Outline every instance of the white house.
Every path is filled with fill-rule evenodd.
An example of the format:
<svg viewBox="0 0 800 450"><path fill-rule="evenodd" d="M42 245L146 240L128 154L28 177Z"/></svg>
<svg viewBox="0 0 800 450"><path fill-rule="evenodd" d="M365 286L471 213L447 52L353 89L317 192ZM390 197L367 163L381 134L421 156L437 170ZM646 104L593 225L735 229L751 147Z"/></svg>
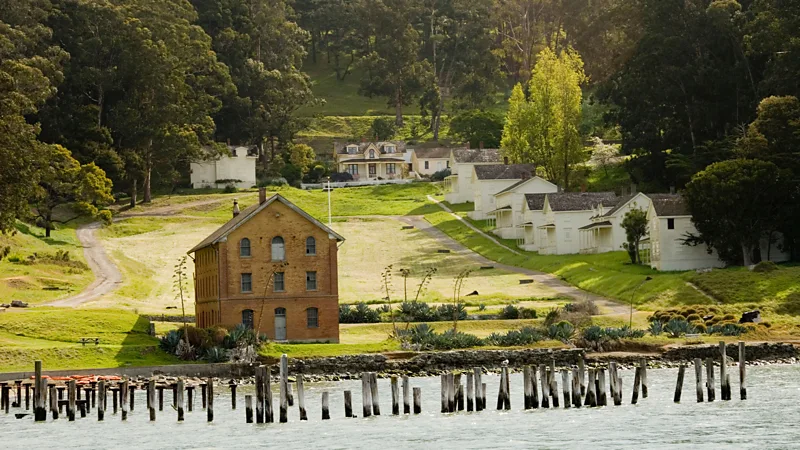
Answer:
<svg viewBox="0 0 800 450"><path fill-rule="evenodd" d="M257 146L228 146L230 156L224 155L206 161L192 162L190 166L190 180L193 188L218 188L233 185L239 188L251 188L257 184L256 175L256 164L258 157Z"/></svg>
<svg viewBox="0 0 800 450"><path fill-rule="evenodd" d="M487 165L500 163L502 159L498 149L482 149L456 148L451 150L450 161L451 175L445 178L444 186L445 192L445 200L449 203L454 204L470 202L474 201L473 182L473 167L480 165Z"/></svg>
<svg viewBox="0 0 800 450"><path fill-rule="evenodd" d="M405 143L400 141L388 141L384 142L367 142L342 144L334 142L334 158L336 163L337 171L350 173L355 181L386 179L388 180L401 179L409 172L410 154L407 153Z"/></svg>
<svg viewBox="0 0 800 450"><path fill-rule="evenodd" d="M596 213L591 219L591 223L584 226L579 229L581 253L601 253L622 250L622 246L627 240L626 233L621 224L626 214L633 209L639 209L646 213L650 209L651 198L660 198L663 194L649 194L637 193L622 197L612 209L604 213L601 212L602 206L598 204L595 209Z"/></svg>
<svg viewBox="0 0 800 450"><path fill-rule="evenodd" d="M522 241L519 246L526 251L538 251L540 238L538 227L545 224L544 205L547 194L542 193L538 194L525 194L523 206L523 222L521 226L523 230L523 234Z"/></svg>
<svg viewBox="0 0 800 450"><path fill-rule="evenodd" d="M495 218L495 226L493 233L505 239L523 239L524 231L523 227L527 194L541 194L558 192L558 186L537 176L528 177L528 174L523 174L523 179L502 190L494 195L495 211L490 211L487 215Z"/></svg>
<svg viewBox="0 0 800 450"><path fill-rule="evenodd" d="M472 182L474 209L467 215L474 220L483 220L489 218L489 213L496 209L494 194L500 192L524 179L532 178L535 174L535 164L494 164L492 165L477 165L473 166Z"/></svg>
<svg viewBox="0 0 800 450"><path fill-rule="evenodd" d="M600 213L605 214L617 204L617 196L612 192L571 192L569 193L550 193L546 195L545 202L543 207L544 223L536 227L539 232L539 238L538 251L542 254L575 254L580 252L579 228L590 221L592 217Z"/></svg>
<svg viewBox="0 0 800 450"><path fill-rule="evenodd" d="M451 148L438 147L436 148L416 148L411 151L412 155L412 170L416 173L420 175L430 176L437 172L450 168Z"/></svg>

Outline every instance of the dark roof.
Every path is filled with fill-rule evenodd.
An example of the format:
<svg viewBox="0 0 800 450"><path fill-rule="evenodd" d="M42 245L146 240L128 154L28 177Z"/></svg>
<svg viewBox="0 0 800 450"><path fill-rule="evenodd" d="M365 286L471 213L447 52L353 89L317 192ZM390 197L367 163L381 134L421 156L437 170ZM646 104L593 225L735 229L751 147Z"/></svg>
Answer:
<svg viewBox="0 0 800 450"><path fill-rule="evenodd" d="M360 158L344 159L340 161L343 164L372 162L370 163L387 162L404 162L405 160L401 158L387 157L383 157L379 158L373 159L364 158Z"/></svg>
<svg viewBox="0 0 800 450"><path fill-rule="evenodd" d="M527 203L529 210L534 211L538 211L542 210L544 205L546 194L537 193L535 194L525 194L525 199Z"/></svg>
<svg viewBox="0 0 800 450"><path fill-rule="evenodd" d="M437 147L435 148L415 148L414 151L417 157L426 159L445 158L449 158L452 149L445 147Z"/></svg>
<svg viewBox="0 0 800 450"><path fill-rule="evenodd" d="M612 192L570 192L568 193L553 193L547 194L548 202L552 211L579 211L590 210L599 204L603 204L603 206L612 207L616 205L617 201L616 195Z"/></svg>
<svg viewBox="0 0 800 450"><path fill-rule="evenodd" d="M489 212L488 214L496 213L502 211L509 211L513 208L510 206L503 206L505 207L498 208L494 210Z"/></svg>
<svg viewBox="0 0 800 450"><path fill-rule="evenodd" d="M381 154L386 154L385 147L388 145L394 145L396 149L395 153L405 153L406 149L406 145L405 142L399 141L382 141L380 142L363 142L357 143L353 142L345 143L334 142L335 153L340 154L347 154L347 147L351 145L357 145L359 154L365 152L367 148L370 144L374 144Z"/></svg>
<svg viewBox="0 0 800 450"><path fill-rule="evenodd" d="M478 165L474 166L475 172L478 180L496 180L529 178L535 174L535 164L494 164L492 165Z"/></svg>
<svg viewBox="0 0 800 450"><path fill-rule="evenodd" d="M585 230L594 228L607 227L611 227L612 223L609 221L601 221L603 222L598 222L587 225L579 228L581 230Z"/></svg>
<svg viewBox="0 0 800 450"><path fill-rule="evenodd" d="M502 161L499 149L477 149L459 148L457 149L453 149L453 155L456 163L477 163L500 162Z"/></svg>
<svg viewBox="0 0 800 450"><path fill-rule="evenodd" d="M263 203L258 203L246 208L210 235L186 253L192 253L219 242L240 225L247 221L275 201L280 201L311 222L337 238L340 241L344 241L343 237L323 224L295 205L280 195L275 194Z"/></svg>
<svg viewBox="0 0 800 450"><path fill-rule="evenodd" d="M660 194L656 196L651 196L651 201L657 215L658 216L686 216L690 215L686 204L683 198L680 194Z"/></svg>
<svg viewBox="0 0 800 450"><path fill-rule="evenodd" d="M610 211L603 215L603 217L609 217L615 214L638 194L633 194L620 197L618 203ZM669 197L673 194L665 194L657 193L655 194L643 194L652 200L662 198Z"/></svg>

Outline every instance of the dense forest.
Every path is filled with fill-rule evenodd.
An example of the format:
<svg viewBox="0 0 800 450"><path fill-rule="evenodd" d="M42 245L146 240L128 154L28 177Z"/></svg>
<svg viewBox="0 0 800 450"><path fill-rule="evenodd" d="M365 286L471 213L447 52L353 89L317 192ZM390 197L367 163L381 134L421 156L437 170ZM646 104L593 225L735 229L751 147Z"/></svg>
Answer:
<svg viewBox="0 0 800 450"><path fill-rule="evenodd" d="M753 209L751 214L772 217L745 238L751 240L768 228L797 238L800 168L800 0L75 0L10 0L0 13L0 229L7 230L34 205L48 229L55 219L49 212L63 203L98 217L114 193L127 192L133 204L151 199L153 186L175 186L185 181L189 162L226 150L222 143L258 145L267 171L278 172L287 166L314 164L308 147L292 143L313 119L299 111L326 101L316 97L303 65L324 62L339 81L358 75L359 95L382 98L395 112L395 125L401 125L409 111L421 114L435 141L445 117L458 127L455 137L492 136L514 159L537 163L548 177L570 188L572 167L589 157L582 145L599 126L621 137L625 168L634 182L649 190L690 187L696 178L723 169L761 187L768 177L774 212ZM601 112L592 128L581 115L587 104ZM709 210L695 194L693 208ZM754 160L772 165L755 167L741 162Z"/></svg>

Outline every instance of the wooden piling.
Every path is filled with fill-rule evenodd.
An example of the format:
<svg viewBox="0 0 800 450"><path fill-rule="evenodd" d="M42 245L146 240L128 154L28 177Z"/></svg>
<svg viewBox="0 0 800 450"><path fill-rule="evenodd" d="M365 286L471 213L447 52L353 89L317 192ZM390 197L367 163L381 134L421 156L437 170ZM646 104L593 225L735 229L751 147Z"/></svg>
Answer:
<svg viewBox="0 0 800 450"><path fill-rule="evenodd" d="M674 403L680 403L681 396L685 370L685 365L681 364L679 367L678 377L674 397Z"/></svg>
<svg viewBox="0 0 800 450"><path fill-rule="evenodd" d="M133 385L129 386L129 396L130 406L129 411L133 411L134 410L135 402L135 395L136 385Z"/></svg>
<svg viewBox="0 0 800 450"><path fill-rule="evenodd" d="M10 388L5 382L0 384L0 408L7 414L9 413L11 401L10 403Z"/></svg>
<svg viewBox="0 0 800 450"><path fill-rule="evenodd" d="M31 386L28 382L27 384L26 382L24 392L25 390L25 411L30 410L30 390ZM59 391L60 393L64 391ZM61 397L58 398L61 399Z"/></svg>
<svg viewBox="0 0 800 450"><path fill-rule="evenodd" d="M556 377L556 372L553 364L548 371L549 387L549 393L551 397L551 405L554 409L559 407L559 400L558 385Z"/></svg>
<svg viewBox="0 0 800 450"><path fill-rule="evenodd" d="M571 399L573 407L580 408L582 404L582 400L580 390L580 376L577 367L572 367L572 381L571 385L572 389L572 394Z"/></svg>
<svg viewBox="0 0 800 450"><path fill-rule="evenodd" d="M264 366L258 366L255 370L255 378L256 398L255 419L257 424L264 423L264 383L263 379L265 370L264 371Z"/></svg>
<svg viewBox="0 0 800 450"><path fill-rule="evenodd" d="M745 342L739 340L738 347L739 375L740 381L740 400L747 400L746 383L746 367Z"/></svg>
<svg viewBox="0 0 800 450"><path fill-rule="evenodd" d="M96 407L96 393L97 381L92 381L90 382L91 394L91 404L93 408Z"/></svg>
<svg viewBox="0 0 800 450"><path fill-rule="evenodd" d="M307 413L305 406L304 395L304 383L302 374L298 374L296 379L298 400L298 404L300 416L300 420L304 421L308 420Z"/></svg>
<svg viewBox="0 0 800 450"><path fill-rule="evenodd" d="M413 387L414 414L420 414L422 409L421 408L421 388L417 387Z"/></svg>
<svg viewBox="0 0 800 450"><path fill-rule="evenodd" d="M362 374L362 417L365 418L372 416L372 401L371 396L370 375L367 371Z"/></svg>
<svg viewBox="0 0 800 450"><path fill-rule="evenodd" d="M639 390L641 382L641 367L635 367L634 384L632 390L632 395L631 404L633 405L637 404L639 395Z"/></svg>
<svg viewBox="0 0 800 450"><path fill-rule="evenodd" d="M485 407L485 394L482 390L482 368L478 367L473 368L475 388L475 394L476 398L475 405L475 411L482 411Z"/></svg>
<svg viewBox="0 0 800 450"><path fill-rule="evenodd" d="M714 402L715 398L714 367L713 358L710 357L706 359L706 377L707 399L708 402Z"/></svg>
<svg viewBox="0 0 800 450"><path fill-rule="evenodd" d="M21 390L22 380L17 380L15 381L16 393L16 401L14 405L12 406L19 408L22 406L22 397Z"/></svg>
<svg viewBox="0 0 800 450"><path fill-rule="evenodd" d="M456 400L456 411L464 411L464 387L461 381L462 375L459 373L454 375L454 379Z"/></svg>
<svg viewBox="0 0 800 450"><path fill-rule="evenodd" d="M561 370L562 386L562 391L564 404L564 408L570 408L570 395L569 378L569 374L566 368Z"/></svg>
<svg viewBox="0 0 800 450"><path fill-rule="evenodd" d="M530 375L531 367L526 365L527 366L523 366L523 380L524 410L528 410L532 408L531 403L532 398L531 391L531 384Z"/></svg>
<svg viewBox="0 0 800 450"><path fill-rule="evenodd" d="M504 408L506 392L506 368L502 366L500 373L500 379L498 392L497 403L497 410L501 410Z"/></svg>
<svg viewBox="0 0 800 450"><path fill-rule="evenodd" d="M202 408L205 409L207 408L207 384L202 383L200 384L201 390L201 400ZM159 389L159 411L163 410L163 389Z"/></svg>
<svg viewBox="0 0 800 450"><path fill-rule="evenodd" d="M351 391L347 390L344 393L345 418L349 418L353 417L352 410L352 396Z"/></svg>
<svg viewBox="0 0 800 450"><path fill-rule="evenodd" d="M56 394L56 387L52 384L49 388L49 403L51 415L53 420L57 420L59 416L58 401ZM102 422L102 408L98 408L98 417ZM19 398L18 402L22 400Z"/></svg>
<svg viewBox="0 0 800 450"><path fill-rule="evenodd" d="M549 408L550 403L549 400L549 383L547 371L544 364L539 365L539 370L541 390L541 408Z"/></svg>
<svg viewBox="0 0 800 450"><path fill-rule="evenodd" d="M149 378L147 386L147 395L148 401L147 403L149 415L149 421L156 421L156 382L155 378Z"/></svg>
<svg viewBox="0 0 800 450"><path fill-rule="evenodd" d="M237 393L237 386L235 381L231 380L229 383L229 387L231 394L231 408L232 410L236 410Z"/></svg>
<svg viewBox="0 0 800 450"><path fill-rule="evenodd" d="M321 400L322 406L322 420L329 420L330 418L329 403L329 393L325 390L322 394Z"/></svg>
<svg viewBox="0 0 800 450"><path fill-rule="evenodd" d="M86 409L89 413L91 406L90 398L91 400L93 390L89 387L84 387L85 398L86 402Z"/></svg>
<svg viewBox="0 0 800 450"><path fill-rule="evenodd" d="M646 358L641 358L640 360L641 374L640 372L641 388L642 398L648 398L648 392L647 369L647 362Z"/></svg>
<svg viewBox="0 0 800 450"><path fill-rule="evenodd" d="M441 413L445 413L449 412L448 405L448 383L447 374L440 374L440 382L441 392L440 397L441 409Z"/></svg>
<svg viewBox="0 0 800 450"><path fill-rule="evenodd" d="M105 380L100 379L97 385L97 399L96 406L98 418L98 421L103 421L105 412L105 401L106 391Z"/></svg>
<svg viewBox="0 0 800 450"><path fill-rule="evenodd" d="M116 386L118 387L111 388L112 398L112 411L115 416L118 412L118 399L119 385Z"/></svg>
<svg viewBox="0 0 800 450"><path fill-rule="evenodd" d="M209 377L206 384L207 396L207 404L206 408L207 412L207 421L212 422L214 417L213 410L213 378Z"/></svg>
<svg viewBox="0 0 800 450"><path fill-rule="evenodd" d="M400 413L399 396L399 392L398 377L393 375L390 379L392 400L392 415L399 415Z"/></svg>
<svg viewBox="0 0 800 450"><path fill-rule="evenodd" d="M721 399L726 401L731 399L731 391L729 381L727 374L727 361L726 344L724 341L720 341L719 344L720 355L721 359L720 370Z"/></svg>
<svg viewBox="0 0 800 450"><path fill-rule="evenodd" d="M281 366L281 379L279 382L279 423L286 423L288 420L288 393L287 393L289 386L288 381L284 380L283 363Z"/></svg>
<svg viewBox="0 0 800 450"><path fill-rule="evenodd" d="M129 397L128 399L129 391L129 382L127 378L123 378L121 389L121 397L120 401L121 407L121 418L123 421L127 420Z"/></svg>
<svg viewBox="0 0 800 450"><path fill-rule="evenodd" d="M74 421L76 413L76 402L77 398L76 387L76 380L69 380L67 383L67 395L68 399L67 410L67 416L69 421Z"/></svg>
<svg viewBox="0 0 800 450"><path fill-rule="evenodd" d="M504 368L505 374L505 385L504 408L506 410L510 410L511 408L510 380L510 369L507 367Z"/></svg>
<svg viewBox="0 0 800 450"><path fill-rule="evenodd" d="M593 407L598 406L597 398L595 390L596 389L595 376L595 369L589 368L587 371L586 390L586 394L584 402L584 406L588 406Z"/></svg>
<svg viewBox="0 0 800 450"><path fill-rule="evenodd" d="M410 381L408 376L404 375L402 378L403 400L403 414L411 414L411 390Z"/></svg>
<svg viewBox="0 0 800 450"><path fill-rule="evenodd" d="M599 376L597 377L598 387L597 395L598 399L598 406L607 406L607 401L606 378L606 373L605 369L601 368L599 370ZM595 373L598 374L598 372Z"/></svg>
<svg viewBox="0 0 800 450"><path fill-rule="evenodd" d="M42 373L42 360L35 360L35 387L34 410L34 418L36 422L46 421L47 415L45 405L45 400L46 392L43 386L46 386L46 381L43 382Z"/></svg>
<svg viewBox="0 0 800 450"><path fill-rule="evenodd" d="M373 372L370 375L370 383L372 406L372 413L376 416L380 415L379 396L378 389L377 374Z"/></svg>
<svg viewBox="0 0 800 450"><path fill-rule="evenodd" d="M251 424L249 423L253 423L253 414L252 399L253 399L252 395L247 394L249 395L245 395L245 407L246 423Z"/></svg>
<svg viewBox="0 0 800 450"><path fill-rule="evenodd" d="M156 387L158 394L158 409L159 411L163 411L164 399L164 386L160 385ZM203 386L203 406L205 409L205 402L206 404L205 395L205 386Z"/></svg>
<svg viewBox="0 0 800 450"><path fill-rule="evenodd" d="M176 384L177 396L176 406L177 408L177 420L181 423L184 419L184 390L185 385L183 379L179 379Z"/></svg>
<svg viewBox="0 0 800 450"><path fill-rule="evenodd" d="M187 393L187 409L188 413L193 411L193 406L194 392L195 386L193 385L189 385L186 387Z"/></svg>
<svg viewBox="0 0 800 450"><path fill-rule="evenodd" d="M702 378L702 370L703 366L701 358L695 358L693 361L695 373L696 383L696 397L698 404L704 401L703 389Z"/></svg>
<svg viewBox="0 0 800 450"><path fill-rule="evenodd" d="M617 380L618 382L616 371L616 362L608 362L609 387L612 399L613 404L618 406L617 399L617 392L618 394L617 385Z"/></svg>
<svg viewBox="0 0 800 450"><path fill-rule="evenodd" d="M533 365L535 366L531 366L529 377L531 386L531 409L539 409L539 390L537 378L537 366Z"/></svg>
<svg viewBox="0 0 800 450"><path fill-rule="evenodd" d="M586 396L586 383L585 379L586 375L585 362L583 356L578 358L578 369L579 381L580 397Z"/></svg>
<svg viewBox="0 0 800 450"><path fill-rule="evenodd" d="M265 395L264 412L265 423L274 423L274 418L273 399L271 383L271 366L266 366L263 370L262 375L263 387Z"/></svg>
<svg viewBox="0 0 800 450"><path fill-rule="evenodd" d="M456 391L454 378L454 374L452 372L447 374L447 380L448 388L447 386L448 400L448 412L456 412Z"/></svg>

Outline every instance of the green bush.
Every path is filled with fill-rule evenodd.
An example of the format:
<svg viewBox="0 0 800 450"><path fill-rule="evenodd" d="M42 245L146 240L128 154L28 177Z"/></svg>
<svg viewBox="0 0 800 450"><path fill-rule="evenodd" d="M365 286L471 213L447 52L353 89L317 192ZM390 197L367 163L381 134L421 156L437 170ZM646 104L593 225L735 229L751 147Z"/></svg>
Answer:
<svg viewBox="0 0 800 450"><path fill-rule="evenodd" d="M440 334L436 333L428 324L422 323L412 328L406 332L402 332L402 337L408 338L411 343L425 350L448 350L475 347L481 346L484 344L482 340L476 336L460 332L455 332L451 329Z"/></svg>
<svg viewBox="0 0 800 450"><path fill-rule="evenodd" d="M238 188L235 185L230 184L226 185L222 192L228 194L238 192Z"/></svg>
<svg viewBox="0 0 800 450"><path fill-rule="evenodd" d="M222 363L228 361L228 356L226 350L218 346L214 346L207 349L203 352L203 359L210 363Z"/></svg>
<svg viewBox="0 0 800 450"><path fill-rule="evenodd" d="M23 257L20 255L15 253L8 256L7 259L9 262L16 263L20 263L23 261Z"/></svg>
<svg viewBox="0 0 800 450"><path fill-rule="evenodd" d="M432 175L431 176L431 181L435 182L442 181L447 177L451 175L451 170L448 168L436 172Z"/></svg>
<svg viewBox="0 0 800 450"><path fill-rule="evenodd" d="M663 330L663 322L659 321L660 320L656 320L651 322L649 326L649 330L650 334L654 336L658 336L662 334Z"/></svg>
<svg viewBox="0 0 800 450"><path fill-rule="evenodd" d="M506 305L503 309L500 315L501 319L511 320L520 318L520 312L519 308L513 305Z"/></svg>
<svg viewBox="0 0 800 450"><path fill-rule="evenodd" d="M778 270L778 267L776 263L772 261L761 261L754 266L752 270L753 272L762 273L767 273L772 272Z"/></svg>
<svg viewBox="0 0 800 450"><path fill-rule="evenodd" d="M449 304L443 304L438 306L437 311L438 321L446 321L453 320L454 316L458 316L458 320L466 320L467 316L466 307L461 303L455 305Z"/></svg>
<svg viewBox="0 0 800 450"><path fill-rule="evenodd" d="M169 354L174 355L181 340L182 339L181 334L178 330L170 330L168 333L161 337L160 341L159 346L163 351Z"/></svg>
<svg viewBox="0 0 800 450"><path fill-rule="evenodd" d="M699 321L703 319L697 314L693 313L686 316L686 320L692 322Z"/></svg>
<svg viewBox="0 0 800 450"><path fill-rule="evenodd" d="M559 322L559 323L551 325L547 328L547 336L551 339L558 340L567 343L570 341L575 331L574 326L570 322L564 321Z"/></svg>
<svg viewBox="0 0 800 450"><path fill-rule="evenodd" d="M339 305L339 323L376 323L380 322L380 313L376 310L372 309L364 302L358 302L354 308L350 305L347 304Z"/></svg>
<svg viewBox="0 0 800 450"><path fill-rule="evenodd" d="M696 332L695 328L687 321L684 319L672 318L664 325L663 330L665 332L672 338L677 338L685 334L691 334Z"/></svg>
<svg viewBox="0 0 800 450"><path fill-rule="evenodd" d="M521 346L533 344L544 339L543 333L533 327L528 326L517 330L509 330L506 334L493 333L487 337L484 341L486 345L497 346Z"/></svg>
<svg viewBox="0 0 800 450"><path fill-rule="evenodd" d="M731 323L724 323L726 324L712 326L707 329L707 334L716 334L724 336L738 336L747 332L748 331L746 327L742 325Z"/></svg>

